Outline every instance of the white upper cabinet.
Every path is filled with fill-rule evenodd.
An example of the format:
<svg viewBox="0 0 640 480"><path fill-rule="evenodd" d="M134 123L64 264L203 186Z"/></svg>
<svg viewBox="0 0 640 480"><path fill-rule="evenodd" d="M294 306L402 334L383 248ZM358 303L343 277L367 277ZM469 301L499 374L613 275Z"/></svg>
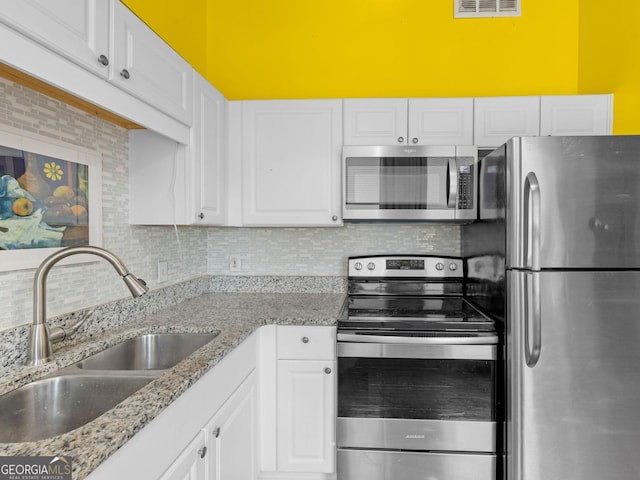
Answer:
<svg viewBox="0 0 640 480"><path fill-rule="evenodd" d="M567 136L596 135L612 135L612 105L613 99L612 95L568 95L564 96L541 96L541 112L540 135Z"/></svg>
<svg viewBox="0 0 640 480"><path fill-rule="evenodd" d="M536 136L540 134L540 96L524 96L522 97L493 97L475 98L474 103L474 144L480 147L498 147L514 136Z"/></svg>
<svg viewBox="0 0 640 480"><path fill-rule="evenodd" d="M5 0L0 7L0 21L34 41L55 54L92 73L134 96L156 110L187 126L191 125L193 104L192 94L193 68L123 4L118 0L29 0L13 1ZM70 66L60 71L54 60L38 53L37 58L12 61L13 54L0 54L0 60L23 71L140 124L153 127L156 122L162 125L159 129L166 129L162 121L148 115L136 112L144 109L126 106L126 102L102 86L82 77ZM30 45L21 46L21 40L11 45L21 56L35 57Z"/></svg>
<svg viewBox="0 0 640 480"><path fill-rule="evenodd" d="M400 99L344 99L344 145L470 145L473 141L473 98Z"/></svg>
<svg viewBox="0 0 640 480"><path fill-rule="evenodd" d="M380 99L344 99L344 145L388 145L405 144L407 140L408 122L408 106L407 99L387 98Z"/></svg>
<svg viewBox="0 0 640 480"><path fill-rule="evenodd" d="M172 49L125 6L118 1L114 2L112 80L121 87L186 124L190 126L192 119L192 98L193 68Z"/></svg>
<svg viewBox="0 0 640 480"><path fill-rule="evenodd" d="M21 0L19 1L3 1L0 10L0 20L69 59L106 78L109 73L109 0Z"/></svg>
<svg viewBox="0 0 640 480"><path fill-rule="evenodd" d="M200 75L196 74L194 78L194 101L195 109L190 144L185 146L149 130L133 130L129 132L129 161L130 205L129 219L131 224L156 225L223 225L226 219L226 99Z"/></svg>
<svg viewBox="0 0 640 480"><path fill-rule="evenodd" d="M419 145L473 145L473 98L429 98L427 99L409 99L408 121L408 133L409 143Z"/></svg>
<svg viewBox="0 0 640 480"><path fill-rule="evenodd" d="M196 73L194 80L194 118L192 131L190 169L191 194L189 197L193 203L190 207L189 220L198 225L221 225L225 223L226 217L226 120L227 100L205 79Z"/></svg>
<svg viewBox="0 0 640 480"><path fill-rule="evenodd" d="M242 224L252 226L265 225L282 226L341 226L340 208L340 171L342 136L342 102L338 100L286 100L282 101L242 101L241 141L242 175Z"/></svg>

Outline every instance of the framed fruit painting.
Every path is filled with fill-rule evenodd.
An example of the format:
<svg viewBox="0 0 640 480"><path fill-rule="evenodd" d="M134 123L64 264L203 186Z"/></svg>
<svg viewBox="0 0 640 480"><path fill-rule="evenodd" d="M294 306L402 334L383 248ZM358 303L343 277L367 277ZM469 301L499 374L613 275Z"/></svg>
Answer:
<svg viewBox="0 0 640 480"><path fill-rule="evenodd" d="M0 271L34 268L49 255L58 249L74 245L101 245L101 163L99 154L58 140L0 126ZM78 255L78 259L69 256L70 263L87 261Z"/></svg>

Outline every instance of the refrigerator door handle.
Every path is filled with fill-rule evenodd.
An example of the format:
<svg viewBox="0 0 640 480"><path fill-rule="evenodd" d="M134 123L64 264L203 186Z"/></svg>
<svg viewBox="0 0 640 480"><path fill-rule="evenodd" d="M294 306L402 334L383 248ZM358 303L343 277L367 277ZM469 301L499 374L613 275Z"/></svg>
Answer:
<svg viewBox="0 0 640 480"><path fill-rule="evenodd" d="M447 203L447 208L455 208L457 200L458 194L458 177L457 164L455 158L449 158L448 163L448 169L449 189Z"/></svg>
<svg viewBox="0 0 640 480"><path fill-rule="evenodd" d="M525 267L537 271L540 267L540 215L541 203L539 183L535 173L529 172L525 178L524 189L524 226L525 230L524 235L525 246L524 250L525 258L523 263Z"/></svg>
<svg viewBox="0 0 640 480"><path fill-rule="evenodd" d="M526 365L531 368L535 367L539 360L541 352L541 346L542 338L540 284L540 272L525 272L525 294L524 325L524 338L525 346L524 350Z"/></svg>

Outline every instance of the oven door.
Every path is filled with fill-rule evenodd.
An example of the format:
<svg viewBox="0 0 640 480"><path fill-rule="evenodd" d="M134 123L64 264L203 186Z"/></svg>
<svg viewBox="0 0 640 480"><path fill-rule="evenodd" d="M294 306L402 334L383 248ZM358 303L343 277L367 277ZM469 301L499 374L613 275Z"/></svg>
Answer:
<svg viewBox="0 0 640 480"><path fill-rule="evenodd" d="M496 480L498 473L496 446L496 379L497 335L465 336L455 338L378 335L338 332L338 377L337 470L338 480L414 480L423 478L445 480Z"/></svg>
<svg viewBox="0 0 640 480"><path fill-rule="evenodd" d="M366 335L338 332L338 403L337 442L339 448L496 453L496 381L497 335L446 338L440 337L402 337Z"/></svg>

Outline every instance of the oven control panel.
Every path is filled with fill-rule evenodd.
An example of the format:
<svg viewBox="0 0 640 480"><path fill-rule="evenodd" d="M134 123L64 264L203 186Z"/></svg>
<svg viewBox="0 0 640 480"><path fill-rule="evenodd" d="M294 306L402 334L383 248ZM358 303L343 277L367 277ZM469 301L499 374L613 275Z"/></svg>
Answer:
<svg viewBox="0 0 640 480"><path fill-rule="evenodd" d="M462 278L464 274L462 258L452 257L420 256L385 256L351 257L348 261L348 277L380 277L391 278L396 277L405 278L410 277L451 278Z"/></svg>

